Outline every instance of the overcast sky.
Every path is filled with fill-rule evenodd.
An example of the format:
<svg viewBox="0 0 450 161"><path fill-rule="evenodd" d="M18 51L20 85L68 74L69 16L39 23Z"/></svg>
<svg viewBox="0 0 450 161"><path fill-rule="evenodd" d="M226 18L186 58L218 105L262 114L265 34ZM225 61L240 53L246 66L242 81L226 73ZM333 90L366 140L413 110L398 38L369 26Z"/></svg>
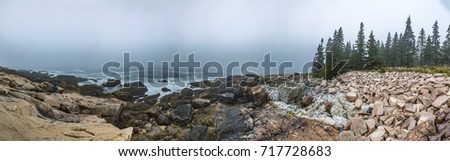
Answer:
<svg viewBox="0 0 450 161"><path fill-rule="evenodd" d="M175 52L186 54L196 51L196 59L203 61L210 60L217 60L223 63L234 60L246 61L253 60L260 61L267 52L271 52L274 60L281 61L294 61L298 69L305 62L311 60L320 39L332 36L334 30L342 26L344 30L345 40L354 42L360 22L365 22L367 35L373 29L377 38L385 39L387 32L403 32L406 18L411 15L416 36L422 26L429 34L434 20L439 20L442 41L450 22L450 2L446 0L284 0L166 0L0 0L0 65L25 69L45 69L62 67L99 68L107 60L121 61L122 52L130 52L133 59L141 61L168 61Z"/></svg>

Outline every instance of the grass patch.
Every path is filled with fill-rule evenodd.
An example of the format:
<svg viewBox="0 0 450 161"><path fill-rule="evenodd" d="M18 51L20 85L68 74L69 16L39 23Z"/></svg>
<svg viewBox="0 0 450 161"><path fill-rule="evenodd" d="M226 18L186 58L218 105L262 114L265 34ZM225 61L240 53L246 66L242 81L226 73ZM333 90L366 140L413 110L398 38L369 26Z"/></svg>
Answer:
<svg viewBox="0 0 450 161"><path fill-rule="evenodd" d="M388 72L412 72L430 74L438 74L436 73L447 75L445 76L450 76L450 69L449 67L441 66L426 66L424 67L405 68L383 68L375 70L376 71L381 73Z"/></svg>

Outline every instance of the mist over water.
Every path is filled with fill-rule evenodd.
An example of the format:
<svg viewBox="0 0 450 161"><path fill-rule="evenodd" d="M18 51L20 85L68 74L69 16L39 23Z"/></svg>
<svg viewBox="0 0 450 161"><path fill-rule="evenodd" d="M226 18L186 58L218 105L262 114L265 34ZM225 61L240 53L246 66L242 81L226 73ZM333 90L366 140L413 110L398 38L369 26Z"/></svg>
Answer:
<svg viewBox="0 0 450 161"><path fill-rule="evenodd" d="M404 32L404 23L408 15L412 16L413 26L416 36L422 26L429 34L434 20L439 20L441 34L444 34L450 22L449 2L444 0L402 0L394 1L386 0L372 1L344 0L289 0L280 2L275 0L221 0L217 1L201 0L188 1L180 0L120 0L116 1L104 0L68 0L64 1L54 0L0 0L0 65L18 69L33 69L66 71L77 69L88 71L100 71L103 64L108 61L123 61L123 52L131 52L131 60L141 62L154 61L157 68L161 61L172 61L173 54L181 52L181 60L186 60L188 55L195 52L196 60L206 63L208 61L218 61L225 65L232 61L262 61L264 55L270 52L274 61L293 61L295 66L290 72L301 71L304 63L312 60L316 47L322 37L326 39L341 25L344 30L345 40L354 42L361 20L366 24L366 35L373 29L377 38L384 40L388 32Z"/></svg>

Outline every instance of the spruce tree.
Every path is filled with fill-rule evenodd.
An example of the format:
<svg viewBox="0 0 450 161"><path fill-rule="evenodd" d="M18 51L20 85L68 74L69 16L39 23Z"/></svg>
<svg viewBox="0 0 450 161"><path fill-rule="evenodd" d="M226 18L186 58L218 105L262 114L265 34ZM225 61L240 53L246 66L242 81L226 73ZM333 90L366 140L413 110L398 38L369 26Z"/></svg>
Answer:
<svg viewBox="0 0 450 161"><path fill-rule="evenodd" d="M443 61L444 61L443 65L450 66L450 24L447 30L447 34L444 42L442 48Z"/></svg>
<svg viewBox="0 0 450 161"><path fill-rule="evenodd" d="M378 46L377 42L373 33L373 30L370 34L369 39L367 42L367 62L365 66L366 69L376 69L382 67L383 60L382 59L379 53Z"/></svg>
<svg viewBox="0 0 450 161"><path fill-rule="evenodd" d="M432 47L432 51L431 53L433 57L433 61L431 65L442 65L442 56L440 52L440 39L439 30L438 21L436 21L433 26L433 32L431 38Z"/></svg>
<svg viewBox="0 0 450 161"><path fill-rule="evenodd" d="M315 55L313 69L313 73L321 72L319 71L325 67L325 60L323 44L324 41L323 38L322 38L320 43L317 48L317 51Z"/></svg>
<svg viewBox="0 0 450 161"><path fill-rule="evenodd" d="M325 54L325 73L326 73L325 77L327 80L332 79L334 75L331 73L333 68L333 54L331 50L333 46L333 39L331 38L329 38L327 42Z"/></svg>
<svg viewBox="0 0 450 161"><path fill-rule="evenodd" d="M428 36L427 39L424 51L423 58L423 63L425 66L429 66L433 65L434 58L433 55L433 46L431 36Z"/></svg>
<svg viewBox="0 0 450 161"><path fill-rule="evenodd" d="M420 66L421 66L425 65L423 64L424 60L423 59L426 43L426 34L424 29L422 28L419 34L419 36L417 42L417 55L419 56L418 61Z"/></svg>
<svg viewBox="0 0 450 161"><path fill-rule="evenodd" d="M397 59L399 54L399 37L397 31L394 35L394 36L391 49L391 54L389 56L390 61L390 65L388 66L393 67L398 67L398 63Z"/></svg>
<svg viewBox="0 0 450 161"><path fill-rule="evenodd" d="M390 60L391 51L392 41L391 33L389 31L386 42L383 56L384 64L387 64L385 65L390 66L390 62L393 60Z"/></svg>
<svg viewBox="0 0 450 161"><path fill-rule="evenodd" d="M364 25L361 21L360 28L360 29L358 33L356 42L355 43L355 51L353 52L351 61L352 69L359 70L363 69L364 67L366 57L365 56L366 49L364 31Z"/></svg>
<svg viewBox="0 0 450 161"><path fill-rule="evenodd" d="M415 42L415 38L414 33L411 26L411 20L410 15L407 19L406 23L406 27L404 32L402 41L403 45L402 47L403 49L402 66L408 67L412 67L414 64L414 60L416 56Z"/></svg>

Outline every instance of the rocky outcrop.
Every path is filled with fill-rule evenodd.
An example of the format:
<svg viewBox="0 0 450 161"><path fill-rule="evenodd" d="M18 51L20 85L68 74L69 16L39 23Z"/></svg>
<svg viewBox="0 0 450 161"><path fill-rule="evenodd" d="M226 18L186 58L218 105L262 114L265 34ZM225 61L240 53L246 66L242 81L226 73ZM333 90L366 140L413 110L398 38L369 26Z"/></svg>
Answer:
<svg viewBox="0 0 450 161"><path fill-rule="evenodd" d="M41 85L46 83L38 83L32 82L27 79L13 75L1 73L0 82L0 140L130 140L133 132L133 128L126 128L122 130L107 122L113 122L118 115L121 107L122 102L116 100L86 97L76 94L49 94L44 92Z"/></svg>

